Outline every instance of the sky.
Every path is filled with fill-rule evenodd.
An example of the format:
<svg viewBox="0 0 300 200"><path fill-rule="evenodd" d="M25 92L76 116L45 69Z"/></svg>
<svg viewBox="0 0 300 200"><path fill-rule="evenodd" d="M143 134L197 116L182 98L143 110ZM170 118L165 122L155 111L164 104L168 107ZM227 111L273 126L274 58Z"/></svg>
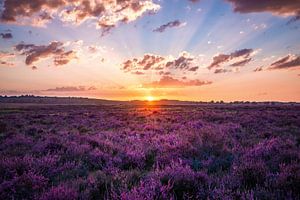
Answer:
<svg viewBox="0 0 300 200"><path fill-rule="evenodd" d="M171 99L197 101L300 101L300 0L132 0L0 0L0 95L18 95L29 94L43 96L72 96L119 100L148 100Z"/></svg>

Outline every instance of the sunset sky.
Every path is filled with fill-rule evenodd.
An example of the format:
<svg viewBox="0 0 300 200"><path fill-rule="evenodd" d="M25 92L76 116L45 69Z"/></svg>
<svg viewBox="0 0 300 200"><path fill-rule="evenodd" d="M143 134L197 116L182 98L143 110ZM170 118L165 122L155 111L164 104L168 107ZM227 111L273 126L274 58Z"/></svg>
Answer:
<svg viewBox="0 0 300 200"><path fill-rule="evenodd" d="M0 0L0 95L11 95L31 94L45 96L74 96L121 100L146 99L170 99L204 101L216 100L233 101L238 100L261 101L300 101L300 0L150 0Z"/></svg>

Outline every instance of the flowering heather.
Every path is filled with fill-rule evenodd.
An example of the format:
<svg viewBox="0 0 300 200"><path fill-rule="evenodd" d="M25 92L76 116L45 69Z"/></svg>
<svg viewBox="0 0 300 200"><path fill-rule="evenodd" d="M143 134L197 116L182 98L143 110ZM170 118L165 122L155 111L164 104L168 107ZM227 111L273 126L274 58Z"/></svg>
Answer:
<svg viewBox="0 0 300 200"><path fill-rule="evenodd" d="M205 104L201 105L156 106L152 105L109 105L105 106L73 105L39 105L7 107L0 107L0 199L35 199L39 200L92 199L140 200L195 199L300 199L300 106L296 104L282 104L278 105L262 104Z"/></svg>

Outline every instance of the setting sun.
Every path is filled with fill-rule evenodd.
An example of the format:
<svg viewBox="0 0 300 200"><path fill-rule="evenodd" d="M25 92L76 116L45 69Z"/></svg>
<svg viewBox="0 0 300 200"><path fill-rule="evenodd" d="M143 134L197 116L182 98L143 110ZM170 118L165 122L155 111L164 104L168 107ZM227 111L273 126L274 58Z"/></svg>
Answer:
<svg viewBox="0 0 300 200"><path fill-rule="evenodd" d="M146 99L148 101L154 101L156 99L152 96L147 96Z"/></svg>

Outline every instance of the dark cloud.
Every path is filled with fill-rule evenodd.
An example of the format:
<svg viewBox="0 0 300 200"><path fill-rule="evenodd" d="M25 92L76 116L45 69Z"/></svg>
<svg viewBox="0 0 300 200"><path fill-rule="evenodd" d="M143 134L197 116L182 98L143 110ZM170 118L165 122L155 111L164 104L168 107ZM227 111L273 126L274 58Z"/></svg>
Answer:
<svg viewBox="0 0 300 200"><path fill-rule="evenodd" d="M0 61L0 65L7 66L14 66L14 64L6 61Z"/></svg>
<svg viewBox="0 0 300 200"><path fill-rule="evenodd" d="M241 49L243 50L238 50L230 54L220 54L214 57L213 56L213 61L208 67L208 69L219 67L222 65L231 61L237 61L234 63L230 65L233 66L242 66L250 62L251 60L250 55L255 52L254 51L253 49Z"/></svg>
<svg viewBox="0 0 300 200"><path fill-rule="evenodd" d="M193 67L189 68L189 71L193 71L193 72L198 70L200 68L197 66L195 67Z"/></svg>
<svg viewBox="0 0 300 200"><path fill-rule="evenodd" d="M158 56L146 54L147 55L144 55L143 59L138 62L137 64L141 66L143 66L143 70L148 70L156 64L162 62L165 58L161 56Z"/></svg>
<svg viewBox="0 0 300 200"><path fill-rule="evenodd" d="M258 67L253 70L254 72L258 72L263 71L263 66L259 67Z"/></svg>
<svg viewBox="0 0 300 200"><path fill-rule="evenodd" d="M172 72L167 72L161 71L157 74L166 76L167 74L167 76L172 74L170 73Z"/></svg>
<svg viewBox="0 0 300 200"><path fill-rule="evenodd" d="M175 70L188 72L194 72L198 70L199 68L195 63L195 58L188 53L187 52L183 52L176 58L169 57L159 56L161 55L146 54L141 58L134 58L130 60L123 62L122 66L122 70L126 72L130 72L134 74L138 71L141 75L142 72L143 74L148 71L154 71L158 73L159 74L169 74L167 73L173 70Z"/></svg>
<svg viewBox="0 0 300 200"><path fill-rule="evenodd" d="M171 28L183 26L185 23L180 22L179 20L174 20L176 21L172 21L162 25L159 27L153 30L153 32L158 32L162 33L163 32L167 30L165 29Z"/></svg>
<svg viewBox="0 0 300 200"><path fill-rule="evenodd" d="M0 35L2 38L3 39L9 39L13 38L13 35L10 33L0 33Z"/></svg>
<svg viewBox="0 0 300 200"><path fill-rule="evenodd" d="M223 54L219 54L219 55L213 57L213 62L207 67L210 69L216 67L218 67L222 64L229 61L230 59L230 55Z"/></svg>
<svg viewBox="0 0 300 200"><path fill-rule="evenodd" d="M98 26L101 27L101 37L102 37L110 33L111 29L113 29L116 25L114 24L110 25L103 22L98 22Z"/></svg>
<svg viewBox="0 0 300 200"><path fill-rule="evenodd" d="M225 0L227 1L231 3L232 3L235 12L244 13L268 12L270 12L275 15L290 16L294 16L295 18L294 17L295 20L299 19L300 13L300 0Z"/></svg>
<svg viewBox="0 0 300 200"><path fill-rule="evenodd" d="M3 8L1 14L0 20L5 23L15 23L20 22L20 24L24 24L25 23L24 19L29 20L31 25L39 25L45 23L51 19L49 12L50 13L52 9L58 9L59 7L64 5L64 1L62 0L44 0L46 1L40 0L33 1L27 0L3 0Z"/></svg>
<svg viewBox="0 0 300 200"><path fill-rule="evenodd" d="M177 79L170 76L162 76L159 81L155 81L148 84L145 84L144 87L148 87L165 88L173 88L180 87L197 86L201 86L211 84L213 83L209 81L192 80L188 80L182 81Z"/></svg>
<svg viewBox="0 0 300 200"><path fill-rule="evenodd" d="M69 86L65 87L58 87L45 90L43 91L50 92L78 92L89 91L96 90L97 88L93 86L89 87L81 86Z"/></svg>
<svg viewBox="0 0 300 200"><path fill-rule="evenodd" d="M178 58L173 60L166 63L166 68L177 69L178 69L182 71L197 71L199 67L197 66L195 66L194 62L195 58L190 55L189 53L185 52L183 52Z"/></svg>
<svg viewBox="0 0 300 200"><path fill-rule="evenodd" d="M64 52L55 56L54 59L54 63L56 66L63 65L64 65L70 62L72 59L77 58L76 55L76 53L74 51L70 50L71 51Z"/></svg>
<svg viewBox="0 0 300 200"><path fill-rule="evenodd" d="M244 66L253 60L251 59L253 58L246 58L246 59L239 61L230 65L231 66L235 67Z"/></svg>
<svg viewBox="0 0 300 200"><path fill-rule="evenodd" d="M134 71L136 72L132 72L132 74L139 75L144 75L145 73L138 71Z"/></svg>
<svg viewBox="0 0 300 200"><path fill-rule="evenodd" d="M223 69L217 69L213 72L216 74L224 73L231 72L231 70Z"/></svg>
<svg viewBox="0 0 300 200"><path fill-rule="evenodd" d="M298 14L298 15L290 19L287 23L287 25L289 25L299 20L300 20L300 14ZM299 28L296 26L294 27L292 28L296 30Z"/></svg>
<svg viewBox="0 0 300 200"><path fill-rule="evenodd" d="M63 45L65 44L55 41L53 42L52 42L48 45L41 45L27 44L21 43L15 46L15 50L19 52L20 52L21 55L25 55L26 56L25 63L26 65L30 65L38 61L43 58L53 58L54 65L58 66L60 65L64 65L70 62L71 60L76 58L76 52L72 51L66 51Z"/></svg>
<svg viewBox="0 0 300 200"><path fill-rule="evenodd" d="M33 70L37 70L38 69L37 66L32 66L31 69Z"/></svg>
<svg viewBox="0 0 300 200"><path fill-rule="evenodd" d="M130 60L125 61L122 65L122 70L124 70L126 72L146 71L152 69L154 70L161 69L164 63L165 59L163 56L156 55L150 54L146 54L141 58L134 58Z"/></svg>
<svg viewBox="0 0 300 200"><path fill-rule="evenodd" d="M83 0L2 0L2 10L0 20L5 23L30 24L30 25L39 26L44 25L56 17L60 18L61 21L76 24L80 24L87 20L95 20L98 27L102 28L104 34L121 22L125 23L133 21L140 17L147 12L155 12L161 8L151 0L109 0L105 1Z"/></svg>
<svg viewBox="0 0 300 200"><path fill-rule="evenodd" d="M270 65L268 69L270 70L281 69L286 69L300 67L300 56L298 55L288 55L274 62Z"/></svg>

